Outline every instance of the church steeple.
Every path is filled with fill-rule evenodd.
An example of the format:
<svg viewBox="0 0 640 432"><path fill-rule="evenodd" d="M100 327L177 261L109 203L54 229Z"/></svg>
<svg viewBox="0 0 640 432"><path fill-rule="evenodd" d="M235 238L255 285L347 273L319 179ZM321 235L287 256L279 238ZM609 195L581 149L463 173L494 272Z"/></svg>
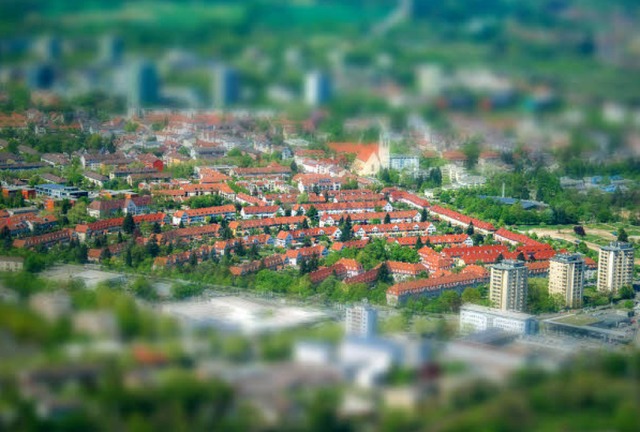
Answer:
<svg viewBox="0 0 640 432"><path fill-rule="evenodd" d="M382 169L390 167L390 139L386 131L382 128L379 139L378 155Z"/></svg>

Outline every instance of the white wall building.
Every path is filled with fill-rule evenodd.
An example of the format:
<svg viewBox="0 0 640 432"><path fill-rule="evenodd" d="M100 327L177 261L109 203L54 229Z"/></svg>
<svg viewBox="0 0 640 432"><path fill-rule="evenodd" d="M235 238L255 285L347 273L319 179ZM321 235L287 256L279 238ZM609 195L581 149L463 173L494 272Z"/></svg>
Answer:
<svg viewBox="0 0 640 432"><path fill-rule="evenodd" d="M528 270L523 261L506 260L501 263L495 265L491 267L490 288L490 299L494 307L498 308L504 311L517 311L521 312L525 310L526 304L528 281Z"/></svg>
<svg viewBox="0 0 640 432"><path fill-rule="evenodd" d="M497 328L512 333L523 335L534 334L537 330L537 322L534 316L528 314L491 308L473 304L464 304L460 310L460 330L462 333L483 331L492 328Z"/></svg>
<svg viewBox="0 0 640 432"><path fill-rule="evenodd" d="M366 339L375 336L377 329L377 311L369 306L368 304L364 303L364 304L353 306L347 309L346 314L345 328L347 336L353 336Z"/></svg>
<svg viewBox="0 0 640 432"><path fill-rule="evenodd" d="M634 255L634 249L629 243L619 242L613 242L608 246L602 247L599 252L597 289L601 291L611 292L615 295L620 288L626 285L632 285L633 281Z"/></svg>

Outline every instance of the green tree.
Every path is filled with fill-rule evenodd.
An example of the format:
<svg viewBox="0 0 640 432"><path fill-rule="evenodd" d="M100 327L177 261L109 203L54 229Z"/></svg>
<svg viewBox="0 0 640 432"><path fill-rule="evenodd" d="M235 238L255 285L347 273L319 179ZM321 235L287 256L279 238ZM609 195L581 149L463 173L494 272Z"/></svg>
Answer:
<svg viewBox="0 0 640 432"><path fill-rule="evenodd" d="M109 248L108 247L104 247L102 250L99 258L101 262L105 263L109 261L111 259L112 255Z"/></svg>
<svg viewBox="0 0 640 432"><path fill-rule="evenodd" d="M463 292L461 298L464 303L482 304L483 300L480 291L476 288L468 287Z"/></svg>
<svg viewBox="0 0 640 432"><path fill-rule="evenodd" d="M631 299L635 298L635 291L632 286L626 285L621 287L618 293L618 297L621 299Z"/></svg>
<svg viewBox="0 0 640 432"><path fill-rule="evenodd" d="M351 217L349 216L348 215L346 219L340 228L341 232L340 239L341 242L345 242L351 240L353 236L352 229L352 224Z"/></svg>
<svg viewBox="0 0 640 432"><path fill-rule="evenodd" d="M135 224L132 213L127 213L124 218L122 226L122 230L127 234L132 234L135 230Z"/></svg>
<svg viewBox="0 0 640 432"><path fill-rule="evenodd" d="M124 258L125 265L128 267L132 267L133 265L133 259L132 254L131 247L127 247L125 251Z"/></svg>
<svg viewBox="0 0 640 432"><path fill-rule="evenodd" d="M621 227L618 232L617 240L621 242L628 242L628 235L625 229Z"/></svg>
<svg viewBox="0 0 640 432"><path fill-rule="evenodd" d="M386 263L382 263L378 271L377 281L385 283L391 283L393 282L393 278Z"/></svg>

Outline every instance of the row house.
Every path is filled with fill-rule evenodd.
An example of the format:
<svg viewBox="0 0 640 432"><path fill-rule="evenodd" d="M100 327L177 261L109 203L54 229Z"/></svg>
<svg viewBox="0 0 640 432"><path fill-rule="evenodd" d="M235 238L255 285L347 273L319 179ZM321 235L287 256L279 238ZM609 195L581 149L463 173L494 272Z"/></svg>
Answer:
<svg viewBox="0 0 640 432"><path fill-rule="evenodd" d="M473 246L473 240L468 234L448 234L447 235L417 236L411 236L396 238L389 238L388 242L396 243L402 246L411 247L415 247L419 238L423 245L440 246Z"/></svg>
<svg viewBox="0 0 640 432"><path fill-rule="evenodd" d="M333 226L340 223L341 218L343 221L348 215L351 219L352 223L367 224L376 221L384 221L388 214L390 223L411 222L421 222L421 214L416 210L398 210L400 211L382 212L359 213L351 214L344 213L342 214L325 214L320 217L319 222L319 226Z"/></svg>
<svg viewBox="0 0 640 432"><path fill-rule="evenodd" d="M335 202L364 201L379 201L385 199L384 195L370 190L364 189L359 189L355 190L346 190L327 192L326 193L328 201Z"/></svg>
<svg viewBox="0 0 640 432"><path fill-rule="evenodd" d="M345 278L343 282L348 285L357 284L363 284L370 285L374 283L378 280L380 265L379 265L372 269L353 276Z"/></svg>
<svg viewBox="0 0 640 432"><path fill-rule="evenodd" d="M119 232L122 228L124 218L122 217L105 219L86 224L78 224L75 228L76 234L80 240L84 242L89 238L95 235L104 235L111 233ZM157 223L162 226L167 222L167 215L164 213L153 213L133 216L133 221L138 228L142 223L152 224Z"/></svg>
<svg viewBox="0 0 640 432"><path fill-rule="evenodd" d="M359 237L367 237L390 236L394 237L403 236L413 236L432 235L436 230L435 226L429 222L415 222L411 223L406 223L366 225L355 225L353 228L353 233Z"/></svg>
<svg viewBox="0 0 640 432"><path fill-rule="evenodd" d="M101 188L105 186L104 185L109 179L108 177L92 171L84 171L83 174L83 178L89 182L90 183Z"/></svg>
<svg viewBox="0 0 640 432"><path fill-rule="evenodd" d="M220 217L227 219L235 219L236 211L235 205L229 205L217 206L194 209L183 210L179 210L174 213L172 217L172 223L178 226L181 222L185 225L197 223L204 223L207 218L214 219Z"/></svg>
<svg viewBox="0 0 640 432"><path fill-rule="evenodd" d="M177 240L187 240L185 241L200 240L206 238L217 237L221 226L217 224L209 224L209 225L180 228L164 232L160 234L155 234L156 237L159 243L168 243Z"/></svg>
<svg viewBox="0 0 640 432"><path fill-rule="evenodd" d="M328 252L324 246L320 245L312 246L294 250L290 250L285 253L285 256L289 265L293 266L297 266L301 260L305 259L309 259L313 257L322 258L327 256Z"/></svg>
<svg viewBox="0 0 640 432"><path fill-rule="evenodd" d="M309 204L301 204L293 207L292 214L295 210L295 214L306 214L313 205L320 216L327 214L346 214L367 213L383 211L386 212L392 212L393 208L389 202L383 200L381 201L351 202L331 203Z"/></svg>
<svg viewBox="0 0 640 432"><path fill-rule="evenodd" d="M275 246L283 248L289 248L293 242L293 236L291 232L287 231L281 231L276 235Z"/></svg>
<svg viewBox="0 0 640 432"><path fill-rule="evenodd" d="M70 158L66 155L62 153L46 153L40 156L41 161L50 165L54 167L65 167L71 164Z"/></svg>
<svg viewBox="0 0 640 432"><path fill-rule="evenodd" d="M109 166L125 166L132 162L131 160L127 159L121 154L92 154L86 153L80 156L80 161L84 169L93 170L98 170L104 167Z"/></svg>
<svg viewBox="0 0 640 432"><path fill-rule="evenodd" d="M153 169L161 173L164 169L164 164L162 160L154 155L150 153L144 153L137 156L137 161L143 164L147 168Z"/></svg>
<svg viewBox="0 0 640 432"><path fill-rule="evenodd" d="M323 191L334 191L341 190L343 186L347 183L347 179L344 177L332 177L331 175L315 174L297 174L293 179L294 183L297 183L297 188L301 193Z"/></svg>
<svg viewBox="0 0 640 432"><path fill-rule="evenodd" d="M154 259L153 268L155 269L168 268L185 264L191 260L191 256L195 254L198 264L210 257L213 250L212 246L206 245L201 246L201 247L182 252L180 252L163 257L157 257Z"/></svg>
<svg viewBox="0 0 640 432"><path fill-rule="evenodd" d="M32 233L39 233L53 229L58 226L58 221L56 217L51 215L45 215L39 216L33 212L29 212L1 218L0 219L0 230L7 228L12 237L19 237L31 234Z"/></svg>
<svg viewBox="0 0 640 432"><path fill-rule="evenodd" d="M87 261L95 263L99 262L105 248L93 248L88 250L87 255ZM126 249L128 243L119 243L117 244L110 245L105 249L109 249L109 253L112 257L121 255Z"/></svg>
<svg viewBox="0 0 640 432"><path fill-rule="evenodd" d="M237 167L231 169L230 174L237 177L259 177L263 178L266 176L272 176L286 178L290 177L291 173L291 168L288 166L284 166L274 163L270 165L265 167L255 167L243 168Z"/></svg>
<svg viewBox="0 0 640 432"><path fill-rule="evenodd" d="M275 244L274 238L269 235L263 234L261 235L247 236L243 238L226 240L219 240L214 243L214 249L217 255L222 256L235 252L238 246L242 245L246 248L252 247L254 245L261 247L268 246Z"/></svg>
<svg viewBox="0 0 640 432"><path fill-rule="evenodd" d="M497 241L510 244L515 245L519 244L529 246L541 245L542 243L527 236L523 234L517 233L507 230L503 228L499 228L494 234L494 239Z"/></svg>
<svg viewBox="0 0 640 432"><path fill-rule="evenodd" d="M153 175L158 174L158 170L154 168L148 168L127 168L117 169L113 171L109 174L110 179L121 179L119 178L125 179L129 176L135 174Z"/></svg>
<svg viewBox="0 0 640 432"><path fill-rule="evenodd" d="M321 267L314 271L309 273L309 278L312 284L317 284L319 283L331 276L335 276L339 279L343 279L346 275L346 270L344 266L337 263L333 265L328 267Z"/></svg>
<svg viewBox="0 0 640 432"><path fill-rule="evenodd" d="M190 151L190 155L192 159L214 159L219 158L224 156L226 149L222 146L216 143L201 143L198 145L194 145Z"/></svg>
<svg viewBox="0 0 640 432"><path fill-rule="evenodd" d="M528 277L539 277L544 278L548 277L550 264L550 261L543 261L529 262L525 263L527 270Z"/></svg>
<svg viewBox="0 0 640 432"><path fill-rule="evenodd" d="M109 233L118 232L122 229L124 218L112 218L108 219L102 220L86 224L80 224L76 225L75 230L79 240L83 242L95 235L104 235Z"/></svg>
<svg viewBox="0 0 640 432"><path fill-rule="evenodd" d="M289 206L290 205L297 204L300 194L283 194L273 193L271 194L265 194L262 199L268 205L285 205ZM323 200L324 203L324 197Z"/></svg>
<svg viewBox="0 0 640 432"><path fill-rule="evenodd" d="M186 184L181 186L180 190L184 192L184 196L189 197L212 195L218 195L224 198L232 200L235 198L235 192L225 183L215 183L209 184Z"/></svg>
<svg viewBox="0 0 640 432"><path fill-rule="evenodd" d="M451 224L461 226L466 228L471 224L473 224L474 228L485 235L492 233L497 230L491 223L467 216L453 210L434 205L430 207L430 212L438 216L442 220L450 222Z"/></svg>
<svg viewBox="0 0 640 432"><path fill-rule="evenodd" d="M0 230L4 230L6 228L9 232L12 238L20 237L25 236L31 234L31 230L25 219L17 219L13 217L8 217L0 220Z"/></svg>
<svg viewBox="0 0 640 432"><path fill-rule="evenodd" d="M270 246L275 246L275 240L273 236L269 234L259 234L257 235L246 236L242 238L245 245L250 246L255 244L261 247Z"/></svg>
<svg viewBox="0 0 640 432"><path fill-rule="evenodd" d="M160 183L171 180L172 174L168 173L158 172L157 171L152 173L145 173L129 174L126 178L126 182L131 186L148 183Z"/></svg>
<svg viewBox="0 0 640 432"><path fill-rule="evenodd" d="M359 262L354 259L342 258L335 263L341 265L344 269L344 277L353 277L358 275L364 272L363 266Z"/></svg>
<svg viewBox="0 0 640 432"><path fill-rule="evenodd" d="M331 251L341 251L345 249L351 248L356 249L361 249L365 247L369 242L369 238L363 239L352 240L345 242L334 242L331 246Z"/></svg>
<svg viewBox="0 0 640 432"><path fill-rule="evenodd" d="M259 206L263 205L263 204L262 200L256 197L241 192L236 194L235 201L243 205L255 206Z"/></svg>
<svg viewBox="0 0 640 432"><path fill-rule="evenodd" d="M87 212L90 217L101 218L110 216L120 212L128 214L136 215L149 212L152 199L150 196L137 196L123 199L103 200L95 200L88 205Z"/></svg>
<svg viewBox="0 0 640 432"><path fill-rule="evenodd" d="M281 255L276 254L271 256L245 263L235 266L231 266L229 269L234 276L242 276L260 271L260 270L265 269L276 271L285 267L285 261Z"/></svg>
<svg viewBox="0 0 640 432"><path fill-rule="evenodd" d="M169 151L164 154L162 158L163 163L167 166L173 166L189 162L192 160L189 157L181 154L176 151Z"/></svg>
<svg viewBox="0 0 640 432"><path fill-rule="evenodd" d="M421 263L408 263L396 261L387 261L386 263L389 273L393 276L394 280L398 281L417 277L421 274L427 272L429 270L425 264Z"/></svg>
<svg viewBox="0 0 640 432"><path fill-rule="evenodd" d="M481 246L461 247L455 247L445 248L442 252L453 258L458 260L462 264L474 264L479 262L485 264L492 264L499 260L500 255L504 258L509 252L507 247L503 245L485 245Z"/></svg>
<svg viewBox="0 0 640 432"><path fill-rule="evenodd" d="M272 205L270 206L251 206L243 207L240 212L243 219L261 218L272 218L284 215L284 212L280 206L276 205Z"/></svg>
<svg viewBox="0 0 640 432"><path fill-rule="evenodd" d="M66 244L70 243L74 236L74 232L71 228L67 228L60 230L36 236L18 239L13 242L13 246L17 248L33 248L39 246L50 247L56 244Z"/></svg>
<svg viewBox="0 0 640 432"><path fill-rule="evenodd" d="M401 202L420 210L430 207L430 203L427 200L409 192L401 190L395 190L397 191L392 191L389 195L390 200L393 202Z"/></svg>
<svg viewBox="0 0 640 432"><path fill-rule="evenodd" d="M440 272L444 270L450 270L454 265L454 261L451 257L446 254L441 252L439 253L429 247L426 246L418 250L418 253L422 262L430 273L432 274Z"/></svg>
<svg viewBox="0 0 640 432"><path fill-rule="evenodd" d="M298 225L302 224L306 217L304 216L283 216L281 217L237 221L229 222L229 228L233 231L235 235L239 235L243 233L248 232L253 229L260 229L276 227L286 227L290 229L296 229Z"/></svg>
<svg viewBox="0 0 640 432"><path fill-rule="evenodd" d="M427 296L432 298L440 295L446 291L455 291L461 294L467 287L475 287L489 282L489 272L484 268L477 266L469 266L457 274L446 274L442 276L397 283L387 290L386 297L388 305L399 305L403 304L410 298L415 298Z"/></svg>
<svg viewBox="0 0 640 432"><path fill-rule="evenodd" d="M336 240L342 235L342 231L337 227L318 227L316 228L311 228L295 230L291 231L291 234L294 241L303 241L305 237L309 237L313 239L324 236L330 237L332 240Z"/></svg>
<svg viewBox="0 0 640 432"><path fill-rule="evenodd" d="M225 183L231 179L231 177L213 168L207 167L196 167L195 170L200 180L200 184L213 183Z"/></svg>
<svg viewBox="0 0 640 432"><path fill-rule="evenodd" d="M219 256L224 256L229 254L241 243L245 243L240 239L231 239L229 240L219 240L214 243L213 247L216 255Z"/></svg>

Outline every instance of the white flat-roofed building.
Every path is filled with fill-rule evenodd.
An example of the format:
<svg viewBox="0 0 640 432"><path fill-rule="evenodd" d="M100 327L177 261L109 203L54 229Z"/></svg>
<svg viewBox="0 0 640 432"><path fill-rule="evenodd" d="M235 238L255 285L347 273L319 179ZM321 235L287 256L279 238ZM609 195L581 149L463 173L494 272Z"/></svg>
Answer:
<svg viewBox="0 0 640 432"><path fill-rule="evenodd" d="M462 333L473 332L478 332L493 328L497 328L506 332L524 335L533 334L537 331L537 321L534 316L519 312L508 311L472 304L464 304L460 310L460 329Z"/></svg>
<svg viewBox="0 0 640 432"><path fill-rule="evenodd" d="M621 287L628 285L632 285L633 281L634 255L634 250L631 244L623 242L613 242L608 246L602 247L599 252L597 288L600 291L610 292L616 294Z"/></svg>
<svg viewBox="0 0 640 432"><path fill-rule="evenodd" d="M567 307L576 308L582 306L582 301L584 285L584 277L585 263L583 258L578 254L559 254L550 259L549 276L549 295L561 295Z"/></svg>
<svg viewBox="0 0 640 432"><path fill-rule="evenodd" d="M506 260L491 267L490 290L490 299L493 305L498 308L507 311L517 311L521 312L525 310L526 305L528 281L528 270L523 261L511 260Z"/></svg>
<svg viewBox="0 0 640 432"><path fill-rule="evenodd" d="M348 308L346 312L346 322L345 320L346 334L349 336L353 336L361 338L368 338L372 337L376 334L377 318L377 311L369 306L368 304L361 304Z"/></svg>

